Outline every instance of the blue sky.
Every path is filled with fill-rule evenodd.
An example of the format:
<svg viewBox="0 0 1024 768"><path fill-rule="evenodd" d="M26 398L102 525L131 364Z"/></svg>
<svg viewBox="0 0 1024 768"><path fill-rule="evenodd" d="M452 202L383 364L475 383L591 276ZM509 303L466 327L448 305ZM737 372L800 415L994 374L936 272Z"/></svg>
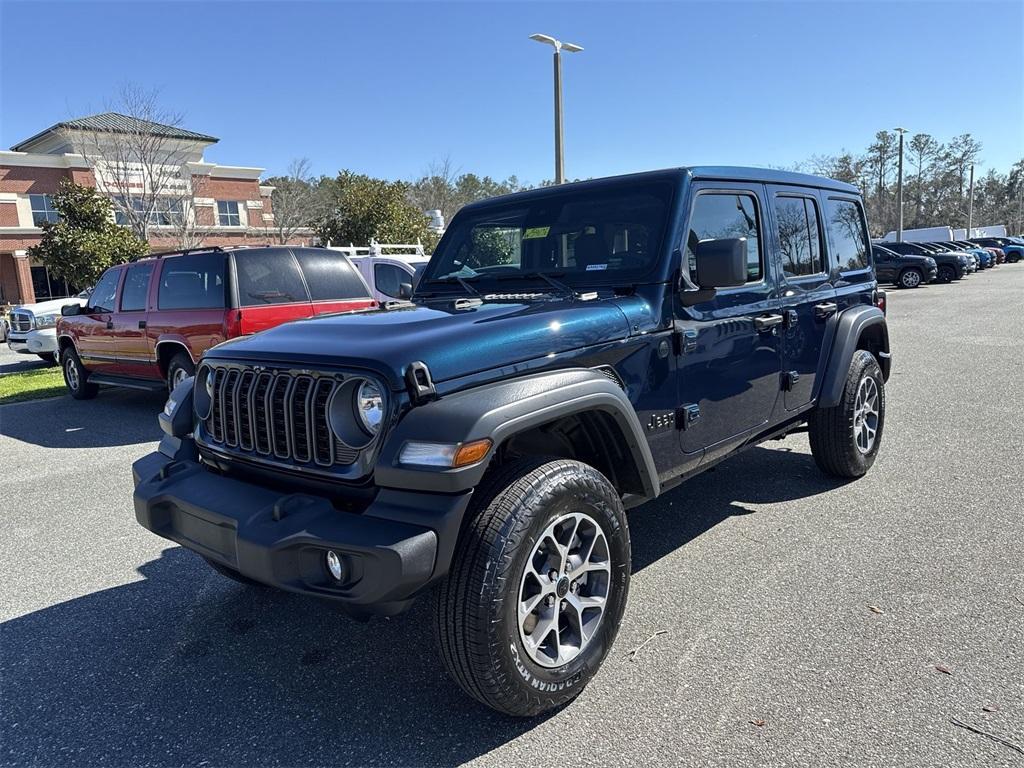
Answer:
<svg viewBox="0 0 1024 768"><path fill-rule="evenodd" d="M186 127L222 138L206 159L283 171L293 157L307 156L318 174L346 168L390 178L412 178L446 155L462 170L535 182L552 176L551 50L526 38L539 31L581 44L586 51L564 57L567 176L584 177L692 163L789 165L817 153L864 149L878 130L900 125L945 139L967 131L983 142L983 166L1005 170L1024 155L1024 2L757 2L476 3L210 2L61 3L0 1L0 144L4 149L61 119L103 110L124 80L160 89L163 104L184 114Z"/></svg>

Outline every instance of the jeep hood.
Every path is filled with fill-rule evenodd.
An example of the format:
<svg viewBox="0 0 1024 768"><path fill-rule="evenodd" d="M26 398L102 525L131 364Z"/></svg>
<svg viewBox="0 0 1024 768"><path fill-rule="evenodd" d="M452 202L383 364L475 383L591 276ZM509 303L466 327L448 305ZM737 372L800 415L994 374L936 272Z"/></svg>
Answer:
<svg viewBox="0 0 1024 768"><path fill-rule="evenodd" d="M373 370L387 378L394 389L403 387L403 374L409 362L422 361L428 366L435 383L627 337L636 321L650 314L645 301L636 297L587 301L554 299L526 302L490 302L467 309L457 309L452 302L415 304L405 308L327 315L287 323L258 334L231 340L211 349L207 357L259 362L350 367Z"/></svg>

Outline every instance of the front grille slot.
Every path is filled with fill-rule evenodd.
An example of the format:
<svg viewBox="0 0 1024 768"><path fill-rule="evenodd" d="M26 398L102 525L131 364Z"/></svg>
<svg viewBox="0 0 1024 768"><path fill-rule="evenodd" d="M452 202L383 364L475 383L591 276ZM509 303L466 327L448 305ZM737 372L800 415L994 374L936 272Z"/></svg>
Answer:
<svg viewBox="0 0 1024 768"><path fill-rule="evenodd" d="M353 464L360 453L338 441L330 428L328 413L332 397L341 385L340 377L302 373L260 371L236 366L210 367L212 402L210 414L204 423L207 439L215 445L304 465L327 467Z"/></svg>

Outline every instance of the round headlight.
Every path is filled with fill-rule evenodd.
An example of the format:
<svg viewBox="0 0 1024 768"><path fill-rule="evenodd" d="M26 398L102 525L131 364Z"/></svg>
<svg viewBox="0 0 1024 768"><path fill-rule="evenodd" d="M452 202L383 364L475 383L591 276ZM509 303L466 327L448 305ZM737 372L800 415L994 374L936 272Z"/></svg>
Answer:
<svg viewBox="0 0 1024 768"><path fill-rule="evenodd" d="M205 421L209 417L212 407L214 387L214 372L209 368L203 365L200 369L197 375L196 384L193 389L193 402L196 415L201 421Z"/></svg>
<svg viewBox="0 0 1024 768"><path fill-rule="evenodd" d="M359 450L369 445L380 431L386 406L384 394L379 385L368 379L353 376L335 390L328 405L328 419L330 427L337 439L351 448Z"/></svg>
<svg viewBox="0 0 1024 768"><path fill-rule="evenodd" d="M355 406L363 428L371 435L375 435L379 431L383 415L383 397L379 387L372 382L367 380L362 383L357 390Z"/></svg>

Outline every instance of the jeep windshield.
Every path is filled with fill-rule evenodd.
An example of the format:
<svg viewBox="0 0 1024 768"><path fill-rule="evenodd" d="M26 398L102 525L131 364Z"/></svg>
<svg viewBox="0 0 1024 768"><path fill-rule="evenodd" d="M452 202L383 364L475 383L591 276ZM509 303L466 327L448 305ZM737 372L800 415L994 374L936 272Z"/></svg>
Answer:
<svg viewBox="0 0 1024 768"><path fill-rule="evenodd" d="M600 285L621 286L641 281L657 266L674 191L672 185L664 182L645 182L599 189L575 188L481 206L456 217L427 267L419 287L452 285L455 289L496 290L506 291L520 282L534 289L549 292Z"/></svg>

